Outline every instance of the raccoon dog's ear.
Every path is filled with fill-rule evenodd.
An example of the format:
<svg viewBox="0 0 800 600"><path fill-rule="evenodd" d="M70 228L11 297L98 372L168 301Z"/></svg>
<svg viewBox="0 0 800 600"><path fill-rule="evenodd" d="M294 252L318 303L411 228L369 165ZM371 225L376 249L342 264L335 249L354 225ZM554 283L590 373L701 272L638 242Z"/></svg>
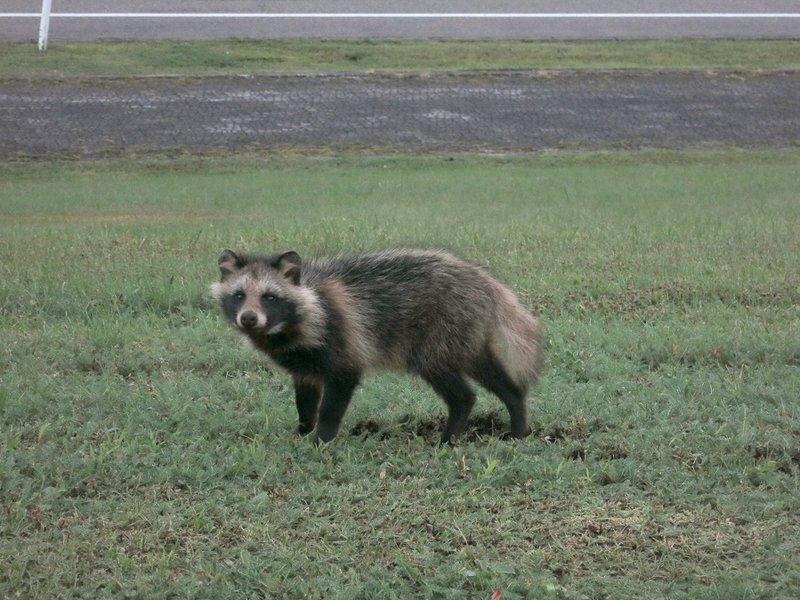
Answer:
<svg viewBox="0 0 800 600"><path fill-rule="evenodd" d="M276 262L276 267L281 275L296 285L298 285L300 281L301 269L301 258L296 252L290 251L279 256Z"/></svg>
<svg viewBox="0 0 800 600"><path fill-rule="evenodd" d="M232 275L243 266L243 260L231 250L225 249L220 254L218 258L218 263L221 273L221 277L223 280Z"/></svg>

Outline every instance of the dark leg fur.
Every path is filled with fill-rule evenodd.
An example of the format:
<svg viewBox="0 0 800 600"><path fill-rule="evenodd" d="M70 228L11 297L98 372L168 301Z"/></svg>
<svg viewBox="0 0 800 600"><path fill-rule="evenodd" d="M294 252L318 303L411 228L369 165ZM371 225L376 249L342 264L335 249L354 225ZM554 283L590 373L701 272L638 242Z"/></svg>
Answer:
<svg viewBox="0 0 800 600"><path fill-rule="evenodd" d="M315 429L317 418L317 413L322 391L321 385L301 380L295 379L295 398L299 419L298 433L301 435L306 435Z"/></svg>
<svg viewBox="0 0 800 600"><path fill-rule="evenodd" d="M508 436L514 438L521 438L527 436L530 432L527 416L526 390L516 385L503 367L489 352L479 358L470 374L479 384L500 398L508 410L510 417L510 429Z"/></svg>
<svg viewBox="0 0 800 600"><path fill-rule="evenodd" d="M463 376L457 373L451 373L442 375L423 375L424 379L431 385L434 390L445 402L448 408L448 419L441 437L441 444L451 443L453 436L457 436L464 430L470 413L475 402L475 396Z"/></svg>
<svg viewBox="0 0 800 600"><path fill-rule="evenodd" d="M353 393L359 382L360 377L356 374L338 374L334 377L327 378L324 383L324 388L318 414L315 443L331 441L336 435Z"/></svg>

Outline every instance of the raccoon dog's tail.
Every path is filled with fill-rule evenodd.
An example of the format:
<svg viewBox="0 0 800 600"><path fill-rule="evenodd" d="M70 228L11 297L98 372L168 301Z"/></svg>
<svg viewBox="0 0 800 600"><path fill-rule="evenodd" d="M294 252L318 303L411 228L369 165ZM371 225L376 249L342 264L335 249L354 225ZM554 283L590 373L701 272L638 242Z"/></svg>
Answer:
<svg viewBox="0 0 800 600"><path fill-rule="evenodd" d="M526 391L537 379L542 367L543 358L542 335L538 321L521 304L515 295L501 285L497 287L496 322L489 339L492 352L505 368L516 385Z"/></svg>

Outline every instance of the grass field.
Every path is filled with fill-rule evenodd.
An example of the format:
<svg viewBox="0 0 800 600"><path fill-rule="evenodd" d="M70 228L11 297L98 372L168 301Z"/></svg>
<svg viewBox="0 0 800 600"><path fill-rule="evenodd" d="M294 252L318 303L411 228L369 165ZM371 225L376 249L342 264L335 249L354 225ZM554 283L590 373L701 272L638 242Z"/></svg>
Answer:
<svg viewBox="0 0 800 600"><path fill-rule="evenodd" d="M786 154L649 155L500 160L412 158L203 163L168 169L139 164L6 167L0 174L0 565L0 597L282 598L488 598L499 589L504 598L796 598L800 593L800 233L800 155ZM292 391L285 377L271 373L219 318L207 292L220 248L295 249L303 255L399 245L440 245L486 264L539 314L547 330L548 366L530 401L535 433L519 443L502 442L492 434L507 422L499 401L481 394L469 431L455 448L435 445L444 407L420 381L400 375L372 376L357 393L338 439L322 449L296 436Z"/></svg>
<svg viewBox="0 0 800 600"><path fill-rule="evenodd" d="M115 76L177 74L276 72L385 71L416 71L504 69L740 69L749 70L800 68L800 40L700 40L567 42L545 41L386 41L223 40L219 41L75 42L51 41L47 52L38 52L34 42L0 42L0 75L29 77L102 74Z"/></svg>

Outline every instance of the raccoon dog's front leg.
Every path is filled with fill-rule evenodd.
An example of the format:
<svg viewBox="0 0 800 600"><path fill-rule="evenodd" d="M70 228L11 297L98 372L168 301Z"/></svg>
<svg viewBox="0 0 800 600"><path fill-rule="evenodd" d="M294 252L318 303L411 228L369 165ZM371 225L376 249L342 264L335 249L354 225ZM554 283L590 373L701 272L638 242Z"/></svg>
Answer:
<svg viewBox="0 0 800 600"><path fill-rule="evenodd" d="M322 393L322 383L319 381L295 376L294 381L296 406L299 418L298 434L302 435L306 435L313 431L316 425L318 409Z"/></svg>
<svg viewBox="0 0 800 600"><path fill-rule="evenodd" d="M360 380L360 375L353 373L337 373L324 378L322 399L319 406L315 443L325 443L331 441L337 434L343 417L351 399L352 395Z"/></svg>

